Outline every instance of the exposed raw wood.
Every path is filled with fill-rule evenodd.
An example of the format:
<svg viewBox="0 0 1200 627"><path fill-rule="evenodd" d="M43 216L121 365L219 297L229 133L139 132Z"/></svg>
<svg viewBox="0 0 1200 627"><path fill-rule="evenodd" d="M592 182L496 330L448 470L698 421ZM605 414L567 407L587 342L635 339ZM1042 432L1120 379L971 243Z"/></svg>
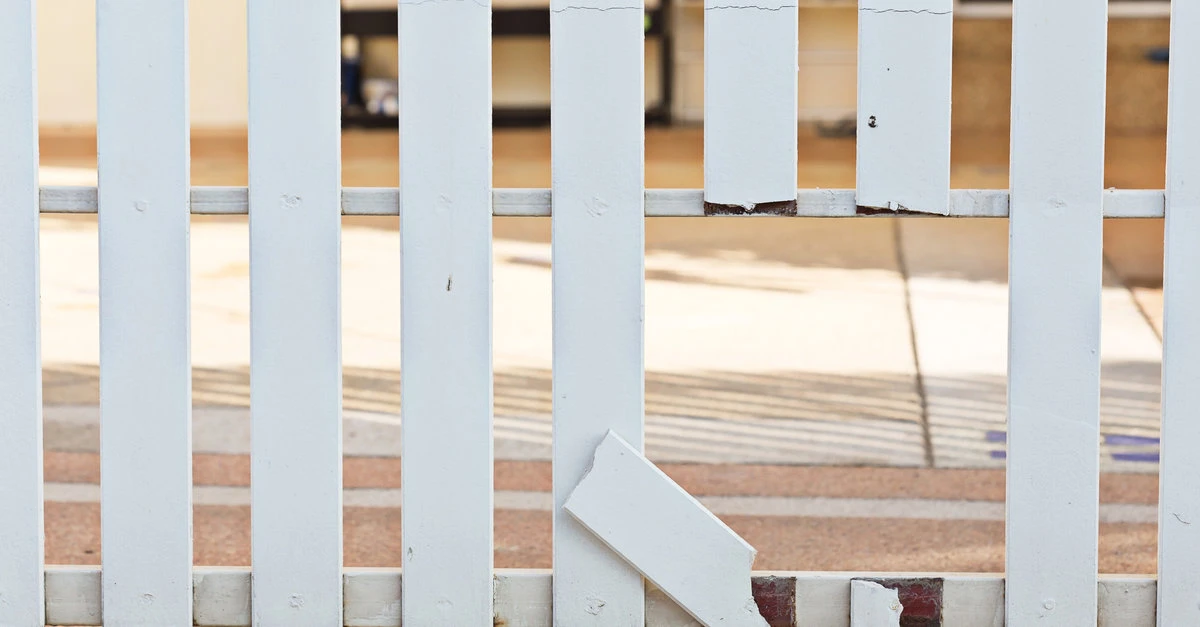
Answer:
<svg viewBox="0 0 1200 627"><path fill-rule="evenodd" d="M751 592L751 571L755 550L720 520L614 432L609 432L598 446L591 467L563 505L564 509L695 618L705 625L738 626L766 626Z"/></svg>

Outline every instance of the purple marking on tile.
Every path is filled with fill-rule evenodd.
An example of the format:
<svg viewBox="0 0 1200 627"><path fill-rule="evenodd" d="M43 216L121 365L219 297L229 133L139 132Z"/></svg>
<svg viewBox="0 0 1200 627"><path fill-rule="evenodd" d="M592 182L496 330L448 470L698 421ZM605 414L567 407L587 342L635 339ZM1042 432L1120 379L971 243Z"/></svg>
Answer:
<svg viewBox="0 0 1200 627"><path fill-rule="evenodd" d="M1122 445L1135 446L1156 446L1160 444L1160 439L1156 437L1137 436L1117 434L1107 434L1104 439L1106 444L1122 446Z"/></svg>
<svg viewBox="0 0 1200 627"><path fill-rule="evenodd" d="M993 450L989 452L991 458L996 459L1006 459L1006 451L998 450Z"/></svg>
<svg viewBox="0 0 1200 627"><path fill-rule="evenodd" d="M1113 453L1112 458L1116 461L1121 461L1144 462L1156 463L1160 461L1160 456L1158 452L1154 452L1150 453Z"/></svg>
<svg viewBox="0 0 1200 627"><path fill-rule="evenodd" d="M1007 438L1006 436L1006 432L1002 431L990 430L986 432L985 440L988 442L1005 442Z"/></svg>

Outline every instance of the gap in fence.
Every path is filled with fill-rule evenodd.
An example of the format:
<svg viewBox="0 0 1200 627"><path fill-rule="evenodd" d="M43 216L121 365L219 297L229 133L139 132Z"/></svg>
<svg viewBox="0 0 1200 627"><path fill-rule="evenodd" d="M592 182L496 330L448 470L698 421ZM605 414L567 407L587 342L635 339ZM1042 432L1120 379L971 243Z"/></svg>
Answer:
<svg viewBox="0 0 1200 627"><path fill-rule="evenodd" d="M1000 572L1003 568L1004 347L1006 222L1002 220L748 220L733 218L656 218L647 220L647 446L649 454L761 551L755 567L770 569ZM346 411L346 565L393 566L400 563L398 502L399 274L395 217L343 218L344 403ZM192 232L194 397L197 447L196 562L202 565L248 565L248 260L245 216L196 216ZM497 498L496 567L549 567L550 519L545 500L549 480L550 344L549 219L495 219ZM1161 241L1160 221L1108 221L1103 392L1106 471L1102 478L1101 571L1153 572L1158 359L1161 300L1147 243ZM96 340L95 216L43 216L44 340L47 417L47 562L93 564L99 561L95 442ZM647 136L647 184L652 187L701 187L700 129L651 129ZM549 186L548 131L496 131L496 187ZM395 186L397 137L391 132L347 132L343 139L343 182L348 186ZM197 134L192 143L194 185L245 185L245 140L240 134ZM959 136L954 140L954 187L1003 187L1007 184L1006 138ZM852 187L854 141L801 135L800 178L803 186ZM1109 140L1108 175L1131 189L1161 187L1161 139L1115 136ZM51 132L42 137L46 184L86 184L95 171L93 139Z"/></svg>

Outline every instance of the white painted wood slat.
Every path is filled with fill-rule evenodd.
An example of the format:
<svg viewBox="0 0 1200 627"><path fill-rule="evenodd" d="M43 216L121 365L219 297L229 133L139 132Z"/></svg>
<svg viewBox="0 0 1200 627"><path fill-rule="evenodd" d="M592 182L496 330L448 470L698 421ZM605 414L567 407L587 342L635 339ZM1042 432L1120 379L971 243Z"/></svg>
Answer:
<svg viewBox="0 0 1200 627"><path fill-rule="evenodd" d="M403 618L404 625L441 626L486 625L492 622L493 543L492 508L493 453L492 420L491 13L488 0L402 0L399 6L400 178L401 251L402 450Z"/></svg>
<svg viewBox="0 0 1200 627"><path fill-rule="evenodd" d="M1010 313L1007 499L1007 625L1017 626L1037 624L1090 625L1097 623L1098 468L1099 464L1099 352L1107 17L1107 3L1090 0L1017 0L1014 4L1010 240Z"/></svg>
<svg viewBox="0 0 1200 627"><path fill-rule="evenodd" d="M189 290L189 168L187 3L156 0L97 0L97 109L100 311L101 509L104 623L110 626L191 624L191 468Z"/></svg>
<svg viewBox="0 0 1200 627"><path fill-rule="evenodd" d="M640 451L643 445L644 383L643 341L644 285L644 8L639 0L551 0L551 16L553 376L554 603L554 624L577 627L644 624L644 593L641 575L561 509L591 462L596 447L609 430L614 430Z"/></svg>
<svg viewBox="0 0 1200 627"><path fill-rule="evenodd" d="M593 463L562 506L565 510L703 625L735 627L768 627L752 595L751 572L756 550L622 438L611 430L595 449ZM634 625L622 616L609 619L608 625ZM567 624L558 616L556 624Z"/></svg>
<svg viewBox="0 0 1200 627"><path fill-rule="evenodd" d="M797 134L798 28L797 0L704 0L704 167L706 208L710 214L787 213L794 207L798 156Z"/></svg>
<svg viewBox="0 0 1200 627"><path fill-rule="evenodd" d="M998 627L1003 624L1003 575L955 575L943 573L867 573L755 572L756 579L789 580L795 584L799 626L848 627L850 612L850 581L861 578L884 579L895 576L944 579L943 626ZM346 627L400 627L400 569L351 568L344 573ZM250 576L246 569L237 567L215 568L198 567L194 577L197 627L249 627ZM79 566L49 566L46 573L47 625L99 625L100 579L97 567ZM551 571L499 569L496 573L496 626L549 627L552 623L550 608ZM1154 624L1155 580L1151 577L1100 576L1097 581L1098 591L1099 627L1143 627ZM653 587L647 593L647 617L653 627L689 627L696 622Z"/></svg>
<svg viewBox="0 0 1200 627"><path fill-rule="evenodd" d="M0 138L0 212L0 435L0 625L39 627L44 624L41 373L39 316L38 227L38 154L35 39L36 3L32 0L14 0L0 4Z"/></svg>
<svg viewBox="0 0 1200 627"><path fill-rule="evenodd" d="M249 71L249 174L251 317L252 514L253 620L257 626L341 625L342 615L340 231L340 42L338 2L327 0L254 0L248 4Z"/></svg>
<svg viewBox="0 0 1200 627"><path fill-rule="evenodd" d="M1200 110L1200 9L1197 3L1180 0L1172 3L1166 193L1166 231L1164 289L1164 338L1160 480L1158 624L1162 626L1200 624L1200 523L1200 459L1195 452L1200 448L1200 421L1196 420L1200 402L1200 323L1200 122L1195 113Z"/></svg>
<svg viewBox="0 0 1200 627"><path fill-rule="evenodd" d="M953 46L953 0L859 0L858 110L857 133L857 205L891 212L914 212L949 215L951 104L951 69Z"/></svg>

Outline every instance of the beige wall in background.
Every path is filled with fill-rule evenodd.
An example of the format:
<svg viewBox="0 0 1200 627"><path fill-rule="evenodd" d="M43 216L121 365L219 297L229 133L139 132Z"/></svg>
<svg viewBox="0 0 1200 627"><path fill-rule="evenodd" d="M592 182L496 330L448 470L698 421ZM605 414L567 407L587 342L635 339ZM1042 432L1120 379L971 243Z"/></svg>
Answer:
<svg viewBox="0 0 1200 627"><path fill-rule="evenodd" d="M94 127L96 112L95 0L38 0L38 58L39 112L41 124L46 127ZM194 0L189 3L190 70L190 103L192 122L195 127L236 127L245 125L247 113L246 60L246 0Z"/></svg>

